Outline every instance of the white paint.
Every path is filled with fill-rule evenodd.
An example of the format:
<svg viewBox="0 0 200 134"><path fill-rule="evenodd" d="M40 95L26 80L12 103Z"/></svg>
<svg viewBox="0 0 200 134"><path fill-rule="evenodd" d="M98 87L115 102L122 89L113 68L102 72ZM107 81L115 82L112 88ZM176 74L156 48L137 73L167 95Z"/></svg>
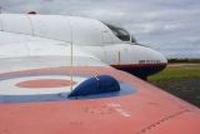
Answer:
<svg viewBox="0 0 200 134"><path fill-rule="evenodd" d="M44 37L52 39L61 40L69 42L71 41L70 36L70 30L69 19L67 19L63 16L51 17L52 16L47 16L46 15L45 20L42 15L36 15L38 16L33 15L29 15L29 17L31 21L33 26L34 36Z"/></svg>
<svg viewBox="0 0 200 134"><path fill-rule="evenodd" d="M4 80L3 79L0 83L0 95L32 95L49 94L67 93L69 93L71 90L70 86L59 87L53 88L22 88L15 86L18 83L25 81L31 80L48 79L57 79L66 80L70 80L70 77L68 76L59 76L54 75L56 76L33 76L20 78L16 78ZM76 83L77 82L73 87L73 89L77 87L82 81L86 80L86 78L82 77L75 77L74 75L73 79Z"/></svg>
<svg viewBox="0 0 200 134"><path fill-rule="evenodd" d="M0 16L0 31L3 31L3 27L2 16Z"/></svg>
<svg viewBox="0 0 200 134"><path fill-rule="evenodd" d="M34 15L12 14L0 14L0 16L4 26L4 31L9 32L18 33L37 36L39 37L48 38L56 40L60 40L70 42L71 38L70 27L72 28L73 32L74 43L78 45L102 45L105 43L120 43L121 41L112 34L112 31L107 28L104 24L99 21L92 19L79 17L52 15Z"/></svg>
<svg viewBox="0 0 200 134"><path fill-rule="evenodd" d="M37 56L63 56L70 57L71 51L69 44L73 41L73 56L79 58L73 58L73 62L75 66L82 66L80 65L92 66L96 65L97 66L101 65L124 64L122 65L131 64L140 64L141 60L148 61L159 61L159 63L167 63L166 58L161 54L153 49L124 42L118 39L112 32L109 28L99 21L94 19L78 17L68 16L46 15L34 15L12 14L0 14L1 19L5 30L0 32L0 58L32 57ZM120 50L120 64L118 60L119 58L117 54ZM66 64L66 66L70 66L70 64ZM67 63L69 62L67 58Z"/></svg>
<svg viewBox="0 0 200 134"><path fill-rule="evenodd" d="M121 104L115 103L111 103L107 105L108 107L112 108L117 112L124 117L129 118L131 116L126 110L122 108Z"/></svg>
<svg viewBox="0 0 200 134"><path fill-rule="evenodd" d="M109 65L115 65L122 64L120 65L133 64L140 64L140 61L143 60L160 61L160 63L167 63L167 61L165 57L160 53L150 48L145 47L136 45L133 45L121 43L121 44L112 45L104 46L105 47L97 46L87 46L83 47L83 50L88 52L102 60L103 62L108 64ZM120 51L120 62L119 62L118 58L119 60L118 54Z"/></svg>
<svg viewBox="0 0 200 134"><path fill-rule="evenodd" d="M29 36L32 32L30 22L26 16L24 15L19 15L19 16L8 14L2 14L1 15L0 14L2 23L3 27L3 30L9 32L17 33L22 34L29 34Z"/></svg>

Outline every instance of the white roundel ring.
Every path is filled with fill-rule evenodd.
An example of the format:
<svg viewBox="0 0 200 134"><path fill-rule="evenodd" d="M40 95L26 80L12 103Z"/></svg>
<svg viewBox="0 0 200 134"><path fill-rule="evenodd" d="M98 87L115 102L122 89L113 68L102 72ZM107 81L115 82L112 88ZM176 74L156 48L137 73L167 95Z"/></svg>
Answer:
<svg viewBox="0 0 200 134"><path fill-rule="evenodd" d="M22 77L4 80L0 81L0 95L30 95L49 94L55 94L65 92L70 92L71 88L72 85L73 87L81 81L85 79L86 78L80 77L73 77L73 82L71 82L71 78L68 76L61 76L57 75L49 76L42 75L40 76L34 76Z"/></svg>

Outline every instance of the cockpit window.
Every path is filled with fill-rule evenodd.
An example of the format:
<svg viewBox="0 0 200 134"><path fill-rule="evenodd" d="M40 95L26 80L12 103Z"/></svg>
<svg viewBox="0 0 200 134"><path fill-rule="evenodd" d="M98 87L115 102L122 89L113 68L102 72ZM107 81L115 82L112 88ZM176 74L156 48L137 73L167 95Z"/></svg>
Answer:
<svg viewBox="0 0 200 134"><path fill-rule="evenodd" d="M127 31L123 28L115 26L110 24L104 23L107 27L108 25L108 28L112 29L111 30L120 40L125 41L130 41L130 35L128 31Z"/></svg>

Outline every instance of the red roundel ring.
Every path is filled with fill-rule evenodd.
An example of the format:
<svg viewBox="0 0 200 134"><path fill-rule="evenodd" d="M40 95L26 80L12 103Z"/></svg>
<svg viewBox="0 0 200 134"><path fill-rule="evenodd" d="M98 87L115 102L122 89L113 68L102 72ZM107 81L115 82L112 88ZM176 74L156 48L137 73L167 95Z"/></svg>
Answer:
<svg viewBox="0 0 200 134"><path fill-rule="evenodd" d="M19 83L16 84L17 87L22 88L55 88L64 87L68 87L75 84L76 82L68 80L58 79L37 79L35 80L31 80L23 81Z"/></svg>

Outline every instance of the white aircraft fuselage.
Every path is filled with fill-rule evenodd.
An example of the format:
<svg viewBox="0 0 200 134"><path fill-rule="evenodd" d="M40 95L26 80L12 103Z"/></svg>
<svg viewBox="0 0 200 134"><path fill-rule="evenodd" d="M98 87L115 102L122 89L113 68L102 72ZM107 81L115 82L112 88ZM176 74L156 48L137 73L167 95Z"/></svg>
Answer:
<svg viewBox="0 0 200 134"><path fill-rule="evenodd" d="M50 15L46 15L14 14L0 14L0 31L11 33L15 33L30 36L39 37L61 41L72 44L74 49L81 49L95 56L103 62L116 68L133 74L142 78L145 78L150 75L156 73L166 67L167 61L165 57L160 53L148 47L138 44L130 35L127 31L122 28L118 27L108 24L102 22L94 19L88 18L69 16ZM10 40L14 40L11 38L7 38L4 40ZM4 41L0 40L0 45ZM66 52L66 55L69 55L69 52Z"/></svg>

